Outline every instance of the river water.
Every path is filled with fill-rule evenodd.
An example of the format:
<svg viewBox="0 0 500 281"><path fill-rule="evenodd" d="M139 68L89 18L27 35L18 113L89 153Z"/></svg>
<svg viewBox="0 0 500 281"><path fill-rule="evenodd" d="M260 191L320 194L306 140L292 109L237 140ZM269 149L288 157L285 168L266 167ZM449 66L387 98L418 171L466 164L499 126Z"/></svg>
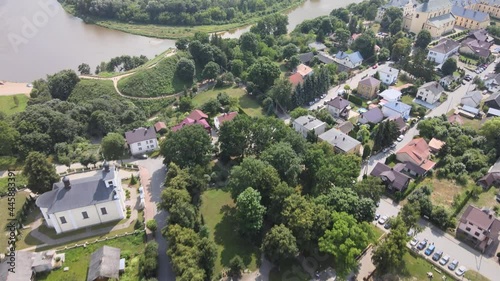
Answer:
<svg viewBox="0 0 500 281"><path fill-rule="evenodd" d="M56 0L0 0L0 80L19 82L31 81L59 71L63 69L76 69L78 65L84 62L90 64L92 71L102 61L106 61L113 57L123 55L146 55L149 59L175 45L175 41L151 38L129 34L88 24L79 19L67 14ZM304 20L327 14L332 10L361 0L309 0L289 14L289 31ZM224 35L226 37L237 37L250 28L243 28Z"/></svg>

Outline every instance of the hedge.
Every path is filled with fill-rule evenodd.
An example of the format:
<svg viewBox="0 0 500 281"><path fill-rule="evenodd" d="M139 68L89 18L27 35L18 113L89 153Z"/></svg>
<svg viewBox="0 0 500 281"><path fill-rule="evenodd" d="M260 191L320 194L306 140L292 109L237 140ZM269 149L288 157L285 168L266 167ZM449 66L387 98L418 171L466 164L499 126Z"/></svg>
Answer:
<svg viewBox="0 0 500 281"><path fill-rule="evenodd" d="M356 96L352 95L348 95L347 99L353 103L357 105L361 105L360 106L363 104L363 100L360 98Z"/></svg>

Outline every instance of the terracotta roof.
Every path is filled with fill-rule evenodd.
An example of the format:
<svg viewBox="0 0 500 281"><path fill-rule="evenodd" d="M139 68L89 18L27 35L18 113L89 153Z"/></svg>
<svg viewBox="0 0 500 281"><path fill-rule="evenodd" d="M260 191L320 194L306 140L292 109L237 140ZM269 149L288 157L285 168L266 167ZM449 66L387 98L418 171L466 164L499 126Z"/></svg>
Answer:
<svg viewBox="0 0 500 281"><path fill-rule="evenodd" d="M154 127L156 131L157 132L158 132L163 129L166 129L167 128L164 122L156 122L154 125Z"/></svg>
<svg viewBox="0 0 500 281"><path fill-rule="evenodd" d="M303 83L303 79L302 75L299 74L299 73L295 73L290 76L289 75L289 80L292 85L295 86L299 85L299 84Z"/></svg>
<svg viewBox="0 0 500 281"><path fill-rule="evenodd" d="M230 121L235 118L238 114L237 112L228 112L230 113L225 113L216 117L218 119L219 123L219 125L221 125L225 122Z"/></svg>
<svg viewBox="0 0 500 281"><path fill-rule="evenodd" d="M445 142L442 141L435 138L432 138L430 142L429 143L429 147L430 149L438 151L444 146Z"/></svg>
<svg viewBox="0 0 500 281"><path fill-rule="evenodd" d="M175 132L181 129L186 126L200 124L198 125L202 125L205 129L209 129L211 127L205 119L195 120L188 117L187 118L182 121L182 122L175 126L170 129L174 132Z"/></svg>
<svg viewBox="0 0 500 281"><path fill-rule="evenodd" d="M188 118L195 120L205 119L209 117L208 116L200 110L196 109L197 110L193 110L187 117Z"/></svg>
<svg viewBox="0 0 500 281"><path fill-rule="evenodd" d="M313 70L312 68L304 64L299 64L296 69L296 73L298 73L303 77L304 77L310 74Z"/></svg>
<svg viewBox="0 0 500 281"><path fill-rule="evenodd" d="M436 163L430 160L424 160L424 161L421 165L420 163L420 167L426 170L427 171L431 170L432 169L433 169L436 164Z"/></svg>
<svg viewBox="0 0 500 281"><path fill-rule="evenodd" d="M397 152L396 154L404 154L402 153L408 154L411 159L418 165L422 165L424 161L428 159L430 155L429 148L429 147L426 142L423 138L418 138L411 141Z"/></svg>
<svg viewBox="0 0 500 281"><path fill-rule="evenodd" d="M448 122L452 123L456 123L460 125L463 125L464 124L463 119L457 114L455 114L448 117Z"/></svg>

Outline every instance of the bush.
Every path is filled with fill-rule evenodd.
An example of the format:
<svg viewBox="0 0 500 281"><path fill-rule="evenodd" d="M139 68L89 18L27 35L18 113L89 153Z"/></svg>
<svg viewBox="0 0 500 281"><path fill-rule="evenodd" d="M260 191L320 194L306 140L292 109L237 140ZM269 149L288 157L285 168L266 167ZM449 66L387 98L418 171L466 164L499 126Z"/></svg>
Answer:
<svg viewBox="0 0 500 281"><path fill-rule="evenodd" d="M137 180L132 173L130 180L130 185L134 185L137 184Z"/></svg>
<svg viewBox="0 0 500 281"><path fill-rule="evenodd" d="M138 221L137 219L134 225L134 230L142 229L144 228L144 224L138 219Z"/></svg>
<svg viewBox="0 0 500 281"><path fill-rule="evenodd" d="M243 261L239 255L235 255L230 261L230 270L229 274L234 277L239 277L241 276L241 272L244 268L244 264Z"/></svg>
<svg viewBox="0 0 500 281"><path fill-rule="evenodd" d="M360 98L352 94L347 96L347 99L353 103L360 106L363 104L363 100Z"/></svg>
<svg viewBox="0 0 500 281"><path fill-rule="evenodd" d="M156 220L152 219L151 219L146 222L146 227L153 232L155 232L157 229L157 224Z"/></svg>

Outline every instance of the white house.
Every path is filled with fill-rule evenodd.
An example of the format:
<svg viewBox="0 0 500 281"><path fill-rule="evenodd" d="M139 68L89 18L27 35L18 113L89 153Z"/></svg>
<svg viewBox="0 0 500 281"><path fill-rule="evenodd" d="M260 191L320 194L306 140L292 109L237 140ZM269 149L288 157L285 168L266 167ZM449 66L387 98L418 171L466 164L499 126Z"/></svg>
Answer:
<svg viewBox="0 0 500 281"><path fill-rule="evenodd" d="M151 127L145 128L141 127L131 131L125 132L125 138L130 150L132 155L142 154L147 152L152 151L158 148L158 143L154 127Z"/></svg>
<svg viewBox="0 0 500 281"><path fill-rule="evenodd" d="M450 57L454 54L458 52L460 45L461 44L453 40L446 38L442 38L437 45L429 49L428 56L427 54L427 59L438 64L442 64L443 63Z"/></svg>
<svg viewBox="0 0 500 281"><path fill-rule="evenodd" d="M336 152L341 153L354 153L360 155L363 153L363 148L361 143L355 139L337 129L333 128L318 136L318 138L322 141L329 143L333 147Z"/></svg>
<svg viewBox="0 0 500 281"><path fill-rule="evenodd" d="M348 54L348 53L341 51L339 51L335 56L334 58L335 62L341 66L340 68L346 70L351 70L361 65L363 61L363 57L361 55L358 51L353 53Z"/></svg>
<svg viewBox="0 0 500 281"><path fill-rule="evenodd" d="M401 91L394 89L391 88L391 89L384 90L383 92L379 94L380 97L388 101L399 101L402 95Z"/></svg>
<svg viewBox="0 0 500 281"><path fill-rule="evenodd" d="M52 190L44 193L37 198L36 203L42 214L48 227L54 228L57 234L75 230L95 225L123 219L125 216L125 195L121 185L121 177L114 167L105 162L102 171L96 175L72 180L65 176L62 181L54 184Z"/></svg>
<svg viewBox="0 0 500 281"><path fill-rule="evenodd" d="M410 116L411 106L408 105L404 103L397 101L391 101L391 102L384 104L382 108L382 111L385 117L401 116L405 120L409 119Z"/></svg>
<svg viewBox="0 0 500 281"><path fill-rule="evenodd" d="M482 92L480 91L470 91L472 92L468 92L461 100L461 104L464 105L476 108L477 107L480 105L482 98Z"/></svg>
<svg viewBox="0 0 500 281"><path fill-rule="evenodd" d="M387 85L391 85L395 83L396 83L399 74L399 70L388 66L383 67L379 68L378 72L379 74L379 80L383 83Z"/></svg>
<svg viewBox="0 0 500 281"><path fill-rule="evenodd" d="M327 109L332 116L337 118L339 117L343 117L343 118L347 117L350 110L350 102L347 100L339 96L338 96L325 103L327 108Z"/></svg>
<svg viewBox="0 0 500 281"><path fill-rule="evenodd" d="M441 95L444 90L442 86L436 81L432 81L423 85L419 88L417 93L416 98L424 101L430 104L433 104L439 101Z"/></svg>
<svg viewBox="0 0 500 281"><path fill-rule="evenodd" d="M324 133L326 127L326 123L321 121L310 115L307 115L299 117L293 121L293 128L305 138L310 131L314 131L316 135L320 135L320 134Z"/></svg>

